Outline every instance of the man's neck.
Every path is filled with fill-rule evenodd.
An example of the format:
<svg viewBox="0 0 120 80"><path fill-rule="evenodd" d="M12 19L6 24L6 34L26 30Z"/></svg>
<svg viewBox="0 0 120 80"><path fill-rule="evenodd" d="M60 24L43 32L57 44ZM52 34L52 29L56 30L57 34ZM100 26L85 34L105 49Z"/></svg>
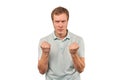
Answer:
<svg viewBox="0 0 120 80"><path fill-rule="evenodd" d="M65 34L57 34L55 33L56 36L62 40L63 39L67 36L68 31L67 30Z"/></svg>

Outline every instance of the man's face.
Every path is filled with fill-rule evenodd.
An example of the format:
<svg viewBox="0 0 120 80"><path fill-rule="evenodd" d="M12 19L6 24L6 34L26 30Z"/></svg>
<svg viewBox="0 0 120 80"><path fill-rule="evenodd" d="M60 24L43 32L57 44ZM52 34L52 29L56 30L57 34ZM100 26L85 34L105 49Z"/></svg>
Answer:
<svg viewBox="0 0 120 80"><path fill-rule="evenodd" d="M62 36L66 35L67 27L68 22L67 17L68 16L64 13L59 15L54 15L53 18L53 23L56 35L64 35Z"/></svg>

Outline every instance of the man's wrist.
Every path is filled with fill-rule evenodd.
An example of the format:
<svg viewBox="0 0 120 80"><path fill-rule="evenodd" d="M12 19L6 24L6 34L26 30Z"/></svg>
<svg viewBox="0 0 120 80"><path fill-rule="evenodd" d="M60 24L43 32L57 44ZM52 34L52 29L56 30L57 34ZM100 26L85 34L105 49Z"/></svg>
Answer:
<svg viewBox="0 0 120 80"><path fill-rule="evenodd" d="M71 53L71 56L74 57L76 56L76 53Z"/></svg>
<svg viewBox="0 0 120 80"><path fill-rule="evenodd" d="M44 52L43 51L42 55L47 56L49 56L49 53L47 52L48 53Z"/></svg>

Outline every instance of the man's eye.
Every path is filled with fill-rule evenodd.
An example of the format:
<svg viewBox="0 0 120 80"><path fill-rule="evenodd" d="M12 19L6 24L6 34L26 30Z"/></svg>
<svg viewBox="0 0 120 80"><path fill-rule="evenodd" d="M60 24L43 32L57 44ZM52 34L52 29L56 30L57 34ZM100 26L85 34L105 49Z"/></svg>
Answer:
<svg viewBox="0 0 120 80"><path fill-rule="evenodd" d="M62 21L63 24L65 21Z"/></svg>
<svg viewBox="0 0 120 80"><path fill-rule="evenodd" d="M59 21L54 21L57 23L59 23Z"/></svg>

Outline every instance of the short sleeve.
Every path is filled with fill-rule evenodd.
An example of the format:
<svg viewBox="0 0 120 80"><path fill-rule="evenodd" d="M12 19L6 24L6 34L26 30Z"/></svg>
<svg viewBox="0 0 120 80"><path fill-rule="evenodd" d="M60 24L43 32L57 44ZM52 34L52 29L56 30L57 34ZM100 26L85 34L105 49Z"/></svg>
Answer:
<svg viewBox="0 0 120 80"><path fill-rule="evenodd" d="M79 48L78 53L80 57L85 57L85 53L84 49L85 51L84 46L84 42L82 38L80 38L78 42L79 46Z"/></svg>

